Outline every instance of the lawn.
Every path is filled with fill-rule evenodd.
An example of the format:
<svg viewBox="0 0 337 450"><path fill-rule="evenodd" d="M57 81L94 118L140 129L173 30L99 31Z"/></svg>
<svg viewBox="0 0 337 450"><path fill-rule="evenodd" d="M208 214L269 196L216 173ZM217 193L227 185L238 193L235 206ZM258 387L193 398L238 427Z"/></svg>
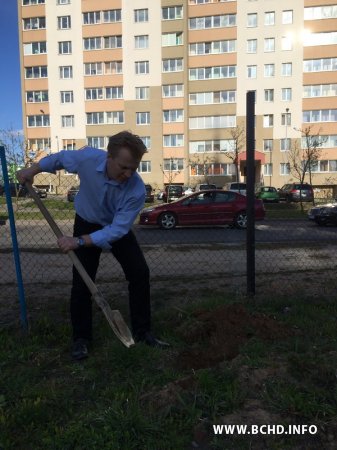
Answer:
<svg viewBox="0 0 337 450"><path fill-rule="evenodd" d="M170 350L163 351L140 345L127 349L116 339L99 311L95 311L94 319L96 334L89 359L81 363L72 363L69 356L69 326L67 320L67 299L42 308L33 308L30 333L26 336L15 326L0 328L0 449L42 449L185 450L194 448L211 449L262 449L327 448L337 436L337 389L336 376L337 306L335 300L306 297L287 299L258 299L253 303L245 299L210 297L206 300L175 307L173 300L169 308L158 310L154 316L155 330L173 345ZM227 436L214 435L213 424L284 424L315 424L318 434L289 435Z"/></svg>

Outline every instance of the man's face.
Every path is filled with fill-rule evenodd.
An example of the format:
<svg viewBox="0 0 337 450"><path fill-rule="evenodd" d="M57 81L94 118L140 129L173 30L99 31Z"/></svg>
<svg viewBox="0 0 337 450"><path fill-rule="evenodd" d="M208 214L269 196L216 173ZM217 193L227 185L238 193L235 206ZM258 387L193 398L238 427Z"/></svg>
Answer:
<svg viewBox="0 0 337 450"><path fill-rule="evenodd" d="M107 161L107 172L108 178L122 183L128 180L138 168L140 160L134 158L131 154L128 148L122 147L119 151L116 157L112 157L108 154Z"/></svg>

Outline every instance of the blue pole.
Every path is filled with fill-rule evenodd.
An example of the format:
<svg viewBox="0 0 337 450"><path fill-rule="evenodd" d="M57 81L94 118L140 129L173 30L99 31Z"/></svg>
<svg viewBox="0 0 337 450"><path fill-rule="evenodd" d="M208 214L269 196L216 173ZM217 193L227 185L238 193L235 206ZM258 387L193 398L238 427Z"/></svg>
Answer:
<svg viewBox="0 0 337 450"><path fill-rule="evenodd" d="M5 148L4 146L0 146L0 157L2 168L6 198L8 213L9 217L11 234L15 264L18 287L20 306L21 318L21 322L23 327L27 332L28 326L25 297L22 275L20 261L19 249L17 240L17 236L15 222L10 190L9 180L6 161Z"/></svg>

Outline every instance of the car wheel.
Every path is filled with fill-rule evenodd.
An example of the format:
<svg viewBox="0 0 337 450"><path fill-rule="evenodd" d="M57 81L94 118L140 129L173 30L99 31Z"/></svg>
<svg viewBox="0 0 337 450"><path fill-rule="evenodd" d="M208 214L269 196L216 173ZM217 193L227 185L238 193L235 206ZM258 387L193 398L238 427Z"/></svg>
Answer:
<svg viewBox="0 0 337 450"><path fill-rule="evenodd" d="M166 230L175 228L177 224L177 220L175 215L174 214L169 212L164 212L166 213L161 214L158 220L158 222L161 228L166 229Z"/></svg>
<svg viewBox="0 0 337 450"><path fill-rule="evenodd" d="M237 214L234 220L234 226L240 229L245 229L247 226L247 215L246 211L241 211L241 212Z"/></svg>
<svg viewBox="0 0 337 450"><path fill-rule="evenodd" d="M326 226L327 224L327 223L326 219L318 218L316 218L316 223L320 226Z"/></svg>

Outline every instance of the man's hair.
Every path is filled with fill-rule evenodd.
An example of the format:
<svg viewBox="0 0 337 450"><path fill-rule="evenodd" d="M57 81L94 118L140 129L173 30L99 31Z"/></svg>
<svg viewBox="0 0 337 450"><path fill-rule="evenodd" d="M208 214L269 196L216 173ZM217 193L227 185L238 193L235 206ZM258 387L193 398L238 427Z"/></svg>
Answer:
<svg viewBox="0 0 337 450"><path fill-rule="evenodd" d="M132 133L128 131L123 131L114 135L109 138L109 142L107 148L108 153L113 159L118 155L120 148L124 147L129 149L130 153L135 159L140 160L147 149L145 145L139 136Z"/></svg>

